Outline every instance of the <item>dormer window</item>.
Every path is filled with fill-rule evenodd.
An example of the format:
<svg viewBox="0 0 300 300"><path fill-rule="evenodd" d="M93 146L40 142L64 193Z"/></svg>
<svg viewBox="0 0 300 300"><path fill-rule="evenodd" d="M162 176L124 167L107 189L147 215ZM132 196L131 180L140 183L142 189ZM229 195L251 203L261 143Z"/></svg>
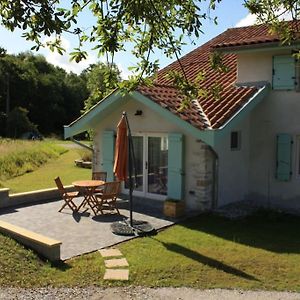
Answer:
<svg viewBox="0 0 300 300"><path fill-rule="evenodd" d="M296 79L296 62L295 58L291 55L281 55L279 56L273 56L273 81L272 85L274 90L294 90L297 84Z"/></svg>

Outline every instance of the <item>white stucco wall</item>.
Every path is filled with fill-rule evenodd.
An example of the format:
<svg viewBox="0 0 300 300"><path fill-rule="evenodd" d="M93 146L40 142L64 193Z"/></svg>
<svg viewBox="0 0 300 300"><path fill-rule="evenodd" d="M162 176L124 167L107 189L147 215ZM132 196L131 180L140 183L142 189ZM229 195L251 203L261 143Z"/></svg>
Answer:
<svg viewBox="0 0 300 300"><path fill-rule="evenodd" d="M267 205L283 207L296 207L300 208L300 177L296 174L297 170L297 147L296 138L300 133L300 93L292 91L273 91L253 112L251 116L251 142L250 165L249 197L254 200L262 202ZM292 134L294 142L292 148L292 176L290 182L283 182L279 181L275 178L276 166L276 136L280 133Z"/></svg>
<svg viewBox="0 0 300 300"><path fill-rule="evenodd" d="M231 150L230 141L230 133L225 135L215 148L218 155L218 206L222 206L232 202L245 200L248 194L249 188L249 179L248 172L249 168L250 146L250 118L248 117L243 121L239 125L232 129L232 131L239 131L241 138L241 146L240 150Z"/></svg>
<svg viewBox="0 0 300 300"><path fill-rule="evenodd" d="M249 171L248 198L266 205L287 208L300 208L300 179L297 173L297 149L296 138L300 133L300 93L293 91L274 91L273 89L268 97L261 102L252 112L250 118L250 144ZM291 54L291 50L273 50L275 51L244 53L238 54L238 82L268 81L272 84L272 57L275 55ZM292 165L293 176L289 182L280 182L275 178L276 166L276 136L280 133L287 133L292 135L294 139L292 151L293 158Z"/></svg>
<svg viewBox="0 0 300 300"><path fill-rule="evenodd" d="M249 53L238 53L238 64L237 79L237 83L242 83L263 81L267 81L272 84L272 71L273 67L272 62L272 57L275 55L280 55L291 54L291 50L275 50L273 51L269 51Z"/></svg>
<svg viewBox="0 0 300 300"><path fill-rule="evenodd" d="M185 181L184 185L185 189L185 198L187 209L200 210L207 204L207 197L205 198L201 193L201 187L197 186L197 179L195 176L195 165L203 166L205 162L205 155L208 156L206 151L202 150L203 143L197 140L175 125L165 120L158 114L154 112L146 106L133 100L129 100L123 104L111 114L100 120L99 119L99 124L95 129L95 133L94 142L96 151L95 152L94 162L95 170L101 170L102 166L102 156L101 152L102 146L102 135L105 130L112 130L116 131L116 127L122 115L123 110L127 112L132 134L139 133L162 133L167 134L171 132L184 134L185 146L184 154L185 158ZM208 172L211 172L213 161L211 156L210 159L210 163L207 163L205 168L201 169L200 167L196 176L204 175ZM134 116L136 110L142 110L142 116Z"/></svg>

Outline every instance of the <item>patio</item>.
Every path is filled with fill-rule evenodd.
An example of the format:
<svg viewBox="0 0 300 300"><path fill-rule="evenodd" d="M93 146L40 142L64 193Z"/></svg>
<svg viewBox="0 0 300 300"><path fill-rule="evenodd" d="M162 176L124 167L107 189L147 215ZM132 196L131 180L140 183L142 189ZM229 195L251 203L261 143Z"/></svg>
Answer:
<svg viewBox="0 0 300 300"><path fill-rule="evenodd" d="M121 215L101 215L95 216L89 211L78 213L74 213L68 208L64 209L61 213L57 212L62 205L62 200L16 207L0 209L0 220L7 222L60 241L62 242L61 249L61 259L65 260L82 254L91 252L103 248L134 238L134 236L119 236L112 233L110 226L112 222L123 220L123 218L129 216L128 203L125 199L120 199L119 208ZM141 220L149 222L156 230L173 224L175 220L169 220L163 216L162 202L158 201L140 198L135 198L134 203L133 218L136 220ZM77 198L76 203L80 203L83 199Z"/></svg>

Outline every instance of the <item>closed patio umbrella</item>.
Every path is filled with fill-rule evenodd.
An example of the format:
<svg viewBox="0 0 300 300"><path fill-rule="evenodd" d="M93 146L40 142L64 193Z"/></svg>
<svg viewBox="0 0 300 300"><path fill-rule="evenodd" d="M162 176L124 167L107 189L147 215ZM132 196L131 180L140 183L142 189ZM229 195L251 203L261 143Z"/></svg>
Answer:
<svg viewBox="0 0 300 300"><path fill-rule="evenodd" d="M128 171L129 194L130 216L130 226L133 226L132 212L133 208L132 205L133 183L133 177L132 179L133 172L134 156L133 149L131 132L128 121L126 112L123 112L122 117L117 126L117 133L115 153L114 173L119 180L123 181L127 180L127 169ZM127 159L128 161L128 169L127 166Z"/></svg>
<svg viewBox="0 0 300 300"><path fill-rule="evenodd" d="M146 228L150 233L154 230L152 226L147 222L143 221L135 221L135 226L133 223L133 219L132 215L133 209L133 171L135 171L135 183L137 183L137 177L135 165L135 160L133 143L129 124L126 112L123 112L122 117L117 126L117 134L115 152L114 174L120 181L124 181L128 179L129 192L130 218L130 225L126 221L122 222L115 222L111 224L112 229L115 234L128 235L134 235L136 232L144 234ZM127 165L127 160L128 162L128 168ZM128 171L128 177L127 174L127 169Z"/></svg>
<svg viewBox="0 0 300 300"><path fill-rule="evenodd" d="M128 149L128 145L127 126L126 117L124 113L123 115L117 126L117 133L116 144L115 153L114 172L115 176L121 181L125 181L127 178L127 169Z"/></svg>

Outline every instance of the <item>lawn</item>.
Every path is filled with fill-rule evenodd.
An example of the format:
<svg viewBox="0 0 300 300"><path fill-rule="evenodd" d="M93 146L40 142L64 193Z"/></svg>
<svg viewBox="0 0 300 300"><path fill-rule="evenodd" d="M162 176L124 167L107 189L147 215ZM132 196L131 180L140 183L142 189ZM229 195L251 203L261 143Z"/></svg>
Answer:
<svg viewBox="0 0 300 300"><path fill-rule="evenodd" d="M0 285L25 286L37 286L46 285L59 286L63 285L67 286L115 285L170 286L186 286L198 288L232 288L300 291L300 243L299 236L300 218L281 214L264 212L243 220L233 221L211 215L202 215L186 221L163 231L154 236L135 239L118 246L129 262L130 268L130 282L108 283L103 281L104 267L103 259L97 252L79 257L65 262L55 266L41 260L32 253L8 238L0 236Z"/></svg>
<svg viewBox="0 0 300 300"><path fill-rule="evenodd" d="M25 192L40 189L55 187L54 178L60 176L62 180L63 184L67 185L76 180L81 179L87 179L91 178L91 169L84 169L76 167L73 160L80 158L80 149L65 147L64 149L64 144L67 145L70 143L61 143L61 141L55 141L51 143L54 144L58 147L63 148L60 154L51 158L50 158L48 162L44 162L42 165L31 172L28 172L23 175L11 178L12 179L2 180L0 183L2 187L7 187L11 189L9 193L14 193ZM30 142L34 144L35 142ZM40 144L36 144L37 146Z"/></svg>

